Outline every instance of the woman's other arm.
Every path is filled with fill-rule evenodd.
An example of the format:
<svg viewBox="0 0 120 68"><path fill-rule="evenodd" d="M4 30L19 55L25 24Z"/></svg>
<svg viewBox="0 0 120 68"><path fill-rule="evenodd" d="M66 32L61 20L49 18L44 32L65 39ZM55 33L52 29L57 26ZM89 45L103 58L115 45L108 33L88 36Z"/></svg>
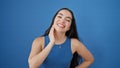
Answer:
<svg viewBox="0 0 120 68"><path fill-rule="evenodd" d="M52 48L54 43L50 42L49 43L44 49L44 37L39 37L41 38L36 38L33 42L31 50L30 55L28 59L29 67L32 68L37 68L41 65L48 55Z"/></svg>
<svg viewBox="0 0 120 68"><path fill-rule="evenodd" d="M80 55L81 55L84 60L84 62L83 62L76 67L77 68L87 68L93 63L94 59L94 58L93 56L90 52L80 41L76 39L72 39L73 50L75 51Z"/></svg>

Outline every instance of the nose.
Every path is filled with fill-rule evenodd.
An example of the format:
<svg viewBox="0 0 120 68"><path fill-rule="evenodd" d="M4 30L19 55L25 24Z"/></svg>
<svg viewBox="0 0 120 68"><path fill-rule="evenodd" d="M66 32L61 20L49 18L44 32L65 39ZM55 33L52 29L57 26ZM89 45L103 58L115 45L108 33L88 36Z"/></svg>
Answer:
<svg viewBox="0 0 120 68"><path fill-rule="evenodd" d="M61 23L65 23L65 19L63 19L65 18L61 19Z"/></svg>

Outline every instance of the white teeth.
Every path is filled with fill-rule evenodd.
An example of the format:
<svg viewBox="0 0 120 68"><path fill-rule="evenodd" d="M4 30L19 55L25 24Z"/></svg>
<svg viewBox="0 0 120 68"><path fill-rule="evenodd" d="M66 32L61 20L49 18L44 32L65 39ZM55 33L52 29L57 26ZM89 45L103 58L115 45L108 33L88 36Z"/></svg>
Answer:
<svg viewBox="0 0 120 68"><path fill-rule="evenodd" d="M59 24L57 25L61 28L64 28L65 26L61 24Z"/></svg>

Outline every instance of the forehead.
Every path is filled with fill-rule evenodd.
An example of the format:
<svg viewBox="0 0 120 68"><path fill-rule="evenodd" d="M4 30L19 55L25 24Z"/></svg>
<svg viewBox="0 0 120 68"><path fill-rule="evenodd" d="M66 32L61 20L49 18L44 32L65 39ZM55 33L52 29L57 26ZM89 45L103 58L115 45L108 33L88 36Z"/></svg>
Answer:
<svg viewBox="0 0 120 68"><path fill-rule="evenodd" d="M70 11L66 10L62 10L60 11L59 11L57 15L61 15L72 18L72 13L71 15Z"/></svg>

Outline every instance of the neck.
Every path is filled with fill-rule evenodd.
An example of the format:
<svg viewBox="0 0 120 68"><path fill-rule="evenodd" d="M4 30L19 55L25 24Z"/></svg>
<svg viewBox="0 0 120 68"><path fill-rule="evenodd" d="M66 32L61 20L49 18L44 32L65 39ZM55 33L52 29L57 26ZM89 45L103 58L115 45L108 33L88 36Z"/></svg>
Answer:
<svg viewBox="0 0 120 68"><path fill-rule="evenodd" d="M66 40L66 36L65 33L57 32L55 32L55 38L56 42L54 43L59 44L60 44L64 42Z"/></svg>

